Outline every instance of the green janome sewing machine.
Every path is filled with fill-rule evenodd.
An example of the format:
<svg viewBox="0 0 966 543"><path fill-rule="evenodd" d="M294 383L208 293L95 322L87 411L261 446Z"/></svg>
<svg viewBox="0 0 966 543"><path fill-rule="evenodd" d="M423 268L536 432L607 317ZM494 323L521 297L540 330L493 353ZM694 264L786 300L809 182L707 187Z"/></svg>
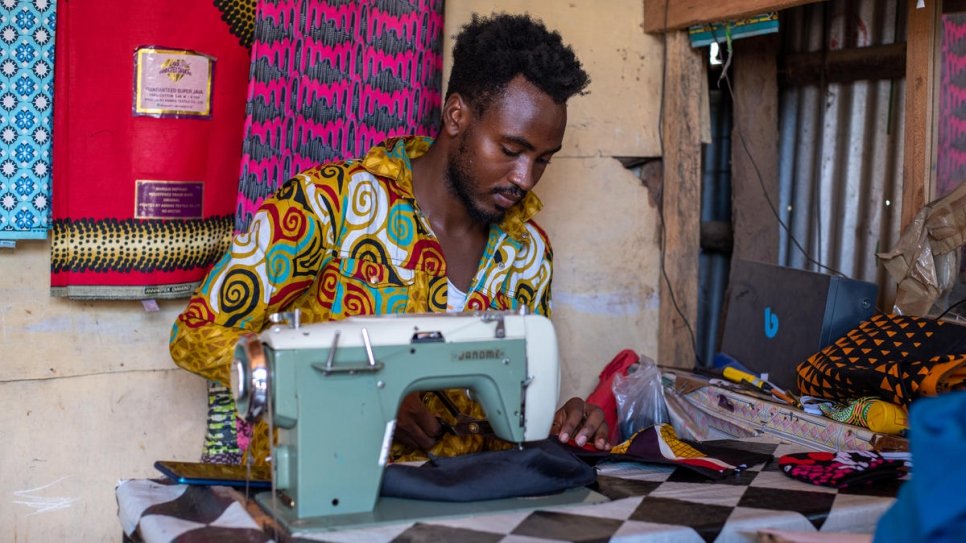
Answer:
<svg viewBox="0 0 966 543"><path fill-rule="evenodd" d="M297 315L274 316L277 323L259 335L247 335L237 343L232 371L232 387L239 413L251 420L265 414L280 432L272 453L275 494L263 493L255 498L290 531L302 529L332 529L349 525L370 524L439 515L447 506L453 515L480 510L481 505L428 503L379 497L380 486L394 431L398 406L409 392L459 388L469 389L484 408L495 436L517 443L547 438L558 401L559 373L556 335L550 321L542 316L505 313L452 315L409 315L354 318L341 321L300 326ZM583 500L584 495L549 497L560 504ZM485 503L482 509L501 510L511 506Z"/></svg>

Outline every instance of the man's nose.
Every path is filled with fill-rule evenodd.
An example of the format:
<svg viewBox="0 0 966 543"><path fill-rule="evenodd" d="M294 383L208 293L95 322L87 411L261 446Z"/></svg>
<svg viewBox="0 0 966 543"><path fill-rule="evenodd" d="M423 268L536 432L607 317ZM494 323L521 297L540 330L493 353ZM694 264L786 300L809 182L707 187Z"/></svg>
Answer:
<svg viewBox="0 0 966 543"><path fill-rule="evenodd" d="M538 180L538 176L535 170L535 165L533 160L520 160L515 166L510 176L510 181L521 190L527 192L533 188Z"/></svg>

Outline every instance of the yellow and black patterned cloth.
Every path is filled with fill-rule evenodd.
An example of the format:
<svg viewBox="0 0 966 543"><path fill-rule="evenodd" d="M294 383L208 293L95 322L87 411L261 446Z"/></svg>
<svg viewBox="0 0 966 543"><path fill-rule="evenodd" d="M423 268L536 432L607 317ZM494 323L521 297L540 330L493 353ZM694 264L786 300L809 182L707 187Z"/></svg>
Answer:
<svg viewBox="0 0 966 543"><path fill-rule="evenodd" d="M300 309L304 323L338 320L353 316L396 313L446 312L447 305L447 265L438 241L419 209L413 194L411 160L425 153L433 143L428 137L393 138L373 148L363 159L323 165L298 174L261 205L246 233L234 237L229 253L216 263L173 326L169 352L178 366L220 383L227 383L234 344L243 333L262 331L272 313ZM465 310L517 310L525 306L530 313L549 315L552 250L546 234L530 219L542 206L535 194L529 193L507 212L501 223L492 225L481 262L466 297ZM442 457L489 448L483 436L445 436L430 453ZM452 390L448 395L464 415L483 418L482 408L461 392ZM252 436L252 449L257 461L263 461L268 452L266 424L257 425ZM453 416L436 399L429 400L429 408L448 421ZM396 459L409 459L411 452L398 445L392 451Z"/></svg>
<svg viewBox="0 0 966 543"><path fill-rule="evenodd" d="M845 402L865 396L875 396L898 405L907 405L920 396L934 396L945 392L966 388L966 327L925 318L888 314L876 314L835 342L813 355L797 366L797 384L802 394Z"/></svg>

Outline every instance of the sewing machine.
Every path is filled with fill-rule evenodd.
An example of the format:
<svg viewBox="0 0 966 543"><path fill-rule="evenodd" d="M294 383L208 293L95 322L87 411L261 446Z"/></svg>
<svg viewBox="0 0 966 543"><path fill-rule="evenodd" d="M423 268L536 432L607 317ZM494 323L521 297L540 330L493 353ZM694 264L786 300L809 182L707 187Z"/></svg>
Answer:
<svg viewBox="0 0 966 543"><path fill-rule="evenodd" d="M275 324L259 335L247 335L237 343L232 371L232 388L239 413L251 420L265 415L279 432L272 454L276 494L257 495L258 502L290 529L312 525L325 530L341 524L365 524L419 516L421 505L379 496L380 485L392 441L398 408L407 393L452 388L468 388L484 408L490 426L497 437L519 443L547 438L558 401L559 375L556 335L550 321L542 316L507 313L472 314L397 315L353 318L338 322L300 325L298 315L274 315Z"/></svg>

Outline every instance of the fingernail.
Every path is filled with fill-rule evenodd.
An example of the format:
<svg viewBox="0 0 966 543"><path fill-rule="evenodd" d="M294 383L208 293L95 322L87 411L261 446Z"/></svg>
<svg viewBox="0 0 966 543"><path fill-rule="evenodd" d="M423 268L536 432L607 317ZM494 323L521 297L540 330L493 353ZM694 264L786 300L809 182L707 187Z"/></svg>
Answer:
<svg viewBox="0 0 966 543"><path fill-rule="evenodd" d="M570 437L568 433L564 432L558 435L560 442L564 443L568 442Z"/></svg>
<svg viewBox="0 0 966 543"><path fill-rule="evenodd" d="M575 441L578 446L584 446L587 441L587 437L583 435L578 435L578 436Z"/></svg>

